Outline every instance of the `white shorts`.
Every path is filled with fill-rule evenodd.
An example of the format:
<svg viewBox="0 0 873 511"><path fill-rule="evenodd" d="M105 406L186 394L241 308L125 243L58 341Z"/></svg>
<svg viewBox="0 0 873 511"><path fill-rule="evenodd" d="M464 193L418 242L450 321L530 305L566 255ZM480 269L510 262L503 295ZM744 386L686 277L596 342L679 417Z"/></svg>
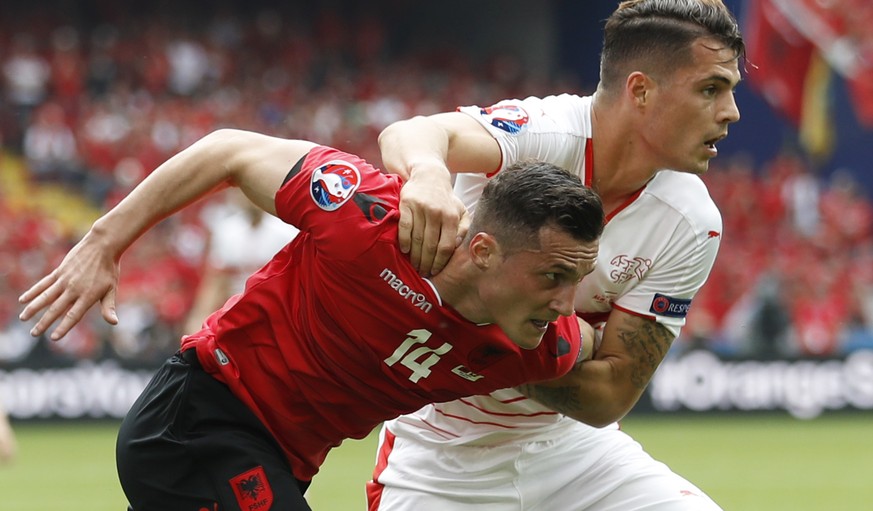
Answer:
<svg viewBox="0 0 873 511"><path fill-rule="evenodd" d="M643 451L642 447L628 435L617 429L597 429L580 425L566 428L567 433L558 439L488 446L449 446L406 437L396 437L385 427L381 430L375 480L367 484L369 511L482 511L657 511L721 511L720 507L698 488Z"/></svg>

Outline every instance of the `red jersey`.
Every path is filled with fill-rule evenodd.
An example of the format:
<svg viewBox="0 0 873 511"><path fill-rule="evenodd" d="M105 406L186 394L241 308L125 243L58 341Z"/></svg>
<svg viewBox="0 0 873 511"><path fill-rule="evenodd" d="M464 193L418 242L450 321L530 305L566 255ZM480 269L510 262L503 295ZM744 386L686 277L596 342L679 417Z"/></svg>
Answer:
<svg viewBox="0 0 873 511"><path fill-rule="evenodd" d="M530 381L552 379L565 373L575 364L580 345L580 332L575 317L563 318L550 325L538 349L524 350L512 342L498 326L472 324L442 300L430 281L421 277L397 246L400 179L380 172L359 158L324 146L313 149L289 176L275 197L278 216L301 230L299 235L247 281L246 288L207 319L204 329L183 339L183 350L196 345L198 357L205 370L221 381L259 417L281 445L298 480L311 480L330 449L346 438L362 438L382 421L416 410L426 404L494 391Z"/></svg>

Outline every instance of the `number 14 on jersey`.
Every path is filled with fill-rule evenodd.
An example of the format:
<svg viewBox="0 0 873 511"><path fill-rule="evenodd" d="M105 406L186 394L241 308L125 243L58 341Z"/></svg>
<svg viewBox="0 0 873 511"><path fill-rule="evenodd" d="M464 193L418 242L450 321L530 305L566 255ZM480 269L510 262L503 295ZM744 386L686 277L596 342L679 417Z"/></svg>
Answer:
<svg viewBox="0 0 873 511"><path fill-rule="evenodd" d="M431 373L431 368L439 361L440 357L452 349L452 345L444 342L439 348L432 348L425 346L416 346L424 343L432 336L431 332L421 329L409 331L406 339L398 347L391 356L383 361L390 367L399 362L413 372L408 379L416 384L421 378L427 378Z"/></svg>

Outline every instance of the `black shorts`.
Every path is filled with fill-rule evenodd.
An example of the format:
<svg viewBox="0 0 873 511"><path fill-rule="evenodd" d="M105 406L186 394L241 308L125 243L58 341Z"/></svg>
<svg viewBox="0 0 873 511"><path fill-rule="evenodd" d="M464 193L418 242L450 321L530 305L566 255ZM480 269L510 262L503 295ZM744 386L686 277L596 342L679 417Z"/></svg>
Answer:
<svg viewBox="0 0 873 511"><path fill-rule="evenodd" d="M133 405L120 427L116 449L116 459L121 485L134 511L252 511L272 509L293 510L311 510L303 496L309 483L295 479L286 458L273 437L253 413L220 382L202 370L193 350L175 355L165 362Z"/></svg>

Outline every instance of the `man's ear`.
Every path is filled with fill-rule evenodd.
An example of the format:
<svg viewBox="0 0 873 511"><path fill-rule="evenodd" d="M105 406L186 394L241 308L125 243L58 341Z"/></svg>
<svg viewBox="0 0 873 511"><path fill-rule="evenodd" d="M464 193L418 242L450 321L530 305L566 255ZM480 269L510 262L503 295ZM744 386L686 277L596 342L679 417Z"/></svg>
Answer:
<svg viewBox="0 0 873 511"><path fill-rule="evenodd" d="M628 76L626 83L626 94L633 103L635 107L640 108L645 107L650 97L651 90L653 89L654 83L649 76L644 73L639 71L635 71Z"/></svg>
<svg viewBox="0 0 873 511"><path fill-rule="evenodd" d="M500 248L496 239L490 234L483 232L479 232L472 237L468 248L470 253L471 260L475 265L481 269L487 269L493 264L494 258L500 253Z"/></svg>

